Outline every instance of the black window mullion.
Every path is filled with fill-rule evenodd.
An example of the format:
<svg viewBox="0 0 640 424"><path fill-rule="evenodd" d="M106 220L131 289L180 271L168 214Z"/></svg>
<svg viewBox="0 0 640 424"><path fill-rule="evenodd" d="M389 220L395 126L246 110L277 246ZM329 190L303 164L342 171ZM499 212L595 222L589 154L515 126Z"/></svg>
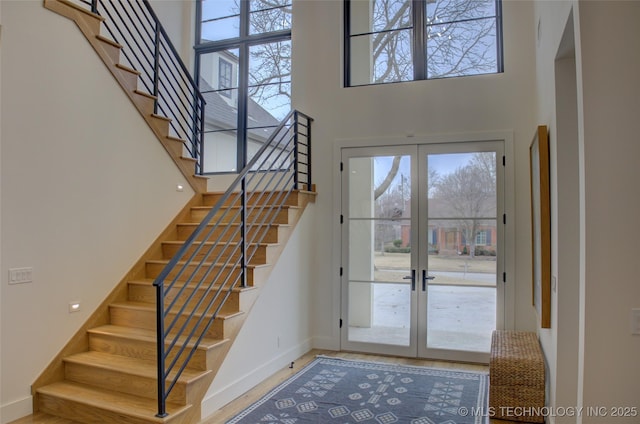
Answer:
<svg viewBox="0 0 640 424"><path fill-rule="evenodd" d="M243 169L247 162L247 137L248 105L249 59L249 48L247 43L241 43L239 50L239 71L237 129L237 170ZM240 0L240 39L247 39L249 32L249 0Z"/></svg>
<svg viewBox="0 0 640 424"><path fill-rule="evenodd" d="M201 43L202 33L202 0L198 1L196 1L196 27L195 40L196 44L197 44ZM196 56L198 56L197 53ZM196 81L198 81L197 78Z"/></svg>
<svg viewBox="0 0 640 424"><path fill-rule="evenodd" d="M414 80L421 80L426 79L426 60L426 29L425 25L426 7L426 3L422 0L413 0L412 3L413 39L413 54Z"/></svg>
<svg viewBox="0 0 640 424"><path fill-rule="evenodd" d="M502 8L502 0L496 0L496 39L497 37L496 45L497 53L496 51L497 63L497 72L501 73L504 72L503 47L503 31Z"/></svg>
<svg viewBox="0 0 640 424"><path fill-rule="evenodd" d="M351 71L350 59L351 55L350 49L351 39L350 16L350 0L344 0L344 9L343 13L344 21L343 25L344 31L344 39L343 43L344 47L344 67L343 65L344 73L344 87L351 87L351 77L350 79Z"/></svg>

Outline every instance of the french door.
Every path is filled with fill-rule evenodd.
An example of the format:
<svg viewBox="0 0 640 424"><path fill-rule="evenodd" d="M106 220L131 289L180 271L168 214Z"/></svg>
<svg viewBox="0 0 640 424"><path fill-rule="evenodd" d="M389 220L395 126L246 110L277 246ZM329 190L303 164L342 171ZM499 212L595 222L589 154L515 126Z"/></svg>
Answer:
<svg viewBox="0 0 640 424"><path fill-rule="evenodd" d="M488 362L491 331L503 327L504 287L498 280L503 266L503 142L456 143L347 148L342 149L342 313L341 346L346 350L405 356L478 362Z"/></svg>

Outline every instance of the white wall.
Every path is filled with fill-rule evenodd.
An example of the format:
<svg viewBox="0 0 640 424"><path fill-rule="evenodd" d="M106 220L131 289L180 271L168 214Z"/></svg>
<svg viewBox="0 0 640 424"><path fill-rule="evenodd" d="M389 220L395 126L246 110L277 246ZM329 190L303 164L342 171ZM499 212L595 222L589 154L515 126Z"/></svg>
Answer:
<svg viewBox="0 0 640 424"><path fill-rule="evenodd" d="M188 70L192 72L194 55L193 48L195 37L195 32L189 29L193 27L195 20L195 0L151 0L150 3L156 15L162 24L177 51L186 65Z"/></svg>
<svg viewBox="0 0 640 424"><path fill-rule="evenodd" d="M549 126L550 140L552 227L552 260L551 329L538 329L548 367L547 382L548 389L547 402L550 407L577 407L578 342L579 286L579 263L567 264L567 258L560 258L561 254L579 256L580 245L579 228L579 200L573 200L573 215L562 215L560 202L566 202L570 194L578 195L578 170L577 140L568 140L566 135L559 136L557 120L564 121L565 111L577 108L577 98L565 98L563 89L568 90L571 83L576 87L575 53L571 54L571 46L563 46L563 40L568 44L575 44L572 8L572 2L536 2L535 22L537 27L536 63L538 95L538 123ZM563 63L573 63L573 76L570 69L565 81L555 81L564 77L555 71ZM559 156L563 149L576 148L572 159L568 154L564 160ZM570 227L574 234L572 246L562 232L567 232ZM558 422L572 422L570 417L549 417ZM558 54L567 49L568 62L558 58ZM567 276L561 268L572 266L574 273ZM558 194L567 184L562 197ZM561 378L567 385L562 389ZM574 122L569 124L574 127L578 124ZM572 272L570 267L565 272Z"/></svg>
<svg viewBox="0 0 640 424"><path fill-rule="evenodd" d="M638 239L640 232L634 223L640 213L640 200L636 183L640 175L638 160L640 156L640 122L638 118L640 109L640 25L640 2L580 1L579 8L580 42L583 99L585 216L584 299L584 322L583 405L640 407L640 368L637 363L640 353L640 336L630 334L630 309L640 307L640 285L638 281ZM583 423L612 422L612 417L600 418L584 418ZM638 423L637 417L617 418L616 423Z"/></svg>
<svg viewBox="0 0 640 424"><path fill-rule="evenodd" d="M333 171L339 158L333 156L335 140L354 138L382 137L397 138L414 132L416 137L442 134L493 131L512 131L514 136L515 164L515 218L517 247L514 254L516 274L509 276L511 290L515 300L515 318L511 325L518 329L533 330L535 326L531 304L530 228L528 147L537 125L535 113L535 80L533 3L526 1L505 1L503 6L504 20L505 74L347 88L342 88L342 1L310 1L294 2L293 57L293 106L314 118L313 143L314 180L318 188L316 236L321 267L312 271L314 282L314 346L337 349L339 345L340 290L338 272L340 257L338 213L339 193L332 191L334 179L340 177Z"/></svg>
<svg viewBox="0 0 640 424"><path fill-rule="evenodd" d="M261 290L256 302L203 401L203 417L209 415L230 401L241 395L274 373L282 369L311 349L312 335L311 317L309 311L314 301L310 275L321 265L317 261L317 249L313 237L316 219L315 205L310 203L303 214L272 272L268 281Z"/></svg>
<svg viewBox="0 0 640 424"><path fill-rule="evenodd" d="M552 272L558 283L552 292L552 329L539 331L550 369L549 406L605 407L607 417L584 413L579 417L550 417L556 423L575 422L637 422L637 417L611 417L611 407L640 407L637 395L640 391L640 370L635 362L640 355L640 336L630 335L630 312L640 304L640 287L637 283L637 229L631 224L640 211L640 204L634 182L640 175L636 164L640 149L637 142L640 87L637 78L640 68L639 30L640 6L636 1L537 2L536 19L540 21L541 35L537 51L538 97L539 121L550 125L552 174ZM575 53L567 55L566 46L567 35L572 35Z"/></svg>
<svg viewBox="0 0 640 424"><path fill-rule="evenodd" d="M0 99L2 92L2 29L2 7L0 3ZM2 196L1 183L0 186L0 244L2 237ZM2 327L0 324L0 375L2 375L2 347L3 343L2 332ZM2 174L2 132L0 129L0 177ZM0 422L2 419L2 410L1 408L3 395L2 385L0 381ZM0 128L2 128L2 108L0 103ZM0 288L0 305L2 305L3 292ZM2 270L2 256L0 252L0 270ZM1 325L1 318L0 323Z"/></svg>
<svg viewBox="0 0 640 424"><path fill-rule="evenodd" d="M45 9L39 1L2 1L1 109L2 113L0 179L2 268L0 272L1 316L1 422L7 422L31 412L30 385L193 194L189 189L177 193L176 184L188 185L161 145L73 22ZM8 268L33 267L33 284L7 285ZM81 300L81 312L68 313L68 302Z"/></svg>

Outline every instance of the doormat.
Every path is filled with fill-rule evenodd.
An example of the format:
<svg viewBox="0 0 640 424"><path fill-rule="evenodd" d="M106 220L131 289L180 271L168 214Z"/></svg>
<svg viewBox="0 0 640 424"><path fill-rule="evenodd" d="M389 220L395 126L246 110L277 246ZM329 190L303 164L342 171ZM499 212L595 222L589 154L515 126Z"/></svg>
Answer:
<svg viewBox="0 0 640 424"><path fill-rule="evenodd" d="M399 423L416 424L483 424L488 422L482 411L487 411L488 373L461 371L375 362L358 361L318 356L315 360L230 420L226 424L277 424L329 423L344 424L358 423L383 424Z"/></svg>

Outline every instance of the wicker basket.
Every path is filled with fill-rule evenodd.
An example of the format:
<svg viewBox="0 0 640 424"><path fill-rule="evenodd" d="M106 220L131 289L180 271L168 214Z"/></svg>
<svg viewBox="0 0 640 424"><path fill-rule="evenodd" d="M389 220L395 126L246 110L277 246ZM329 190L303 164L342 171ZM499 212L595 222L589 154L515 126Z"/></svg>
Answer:
<svg viewBox="0 0 640 424"><path fill-rule="evenodd" d="M494 331L492 336L490 366L490 384L489 405L493 418L507 420L540 423L544 423L544 416L540 414L545 404L545 368L543 354L536 334L528 332L502 331Z"/></svg>

